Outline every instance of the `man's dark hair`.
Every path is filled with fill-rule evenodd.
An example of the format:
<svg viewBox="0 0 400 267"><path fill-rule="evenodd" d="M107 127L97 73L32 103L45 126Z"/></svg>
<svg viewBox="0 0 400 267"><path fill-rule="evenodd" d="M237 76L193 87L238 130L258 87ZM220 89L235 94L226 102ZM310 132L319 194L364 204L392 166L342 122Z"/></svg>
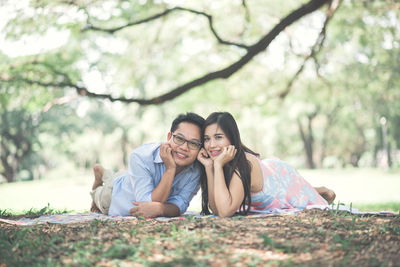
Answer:
<svg viewBox="0 0 400 267"><path fill-rule="evenodd" d="M186 122L191 123L196 125L201 129L202 129L205 121L205 119L197 114L190 112L189 112L185 114L181 114L176 117L172 123L170 131L173 132L177 129L179 124L183 122Z"/></svg>

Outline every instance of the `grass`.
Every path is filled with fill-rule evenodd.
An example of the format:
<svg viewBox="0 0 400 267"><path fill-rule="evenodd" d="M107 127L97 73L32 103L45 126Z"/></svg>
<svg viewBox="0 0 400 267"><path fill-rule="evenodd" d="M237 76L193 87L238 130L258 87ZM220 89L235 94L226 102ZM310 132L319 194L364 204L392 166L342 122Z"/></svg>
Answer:
<svg viewBox="0 0 400 267"><path fill-rule="evenodd" d="M365 169L350 168L348 169L332 169L300 170L300 174L314 186L325 186L332 189L336 192L336 201L339 201L343 203L353 203L354 207L360 208L357 205L362 205L379 203L400 202L400 194L397 192L400 187L400 170L387 171L380 169L365 168Z"/></svg>
<svg viewBox="0 0 400 267"><path fill-rule="evenodd" d="M91 200L89 193L92 181L91 178L91 173L87 171L79 174L68 173L67 176L63 176L63 172L56 170L47 174L46 179L32 181L18 182L6 184L0 184L0 201L2 209L12 210L14 212L19 213L23 213L31 209L41 209L49 204L52 208L60 210L88 211L90 206Z"/></svg>
<svg viewBox="0 0 400 267"><path fill-rule="evenodd" d="M49 202L46 206L40 209L32 208L23 212L15 212L11 210L4 210L0 209L0 217L3 218L16 219L20 217L30 218L34 218L46 215L61 214L72 212L65 209L61 210L50 207L50 206Z"/></svg>
<svg viewBox="0 0 400 267"><path fill-rule="evenodd" d="M363 203L355 204L355 206L361 211L391 211L399 213L400 211L400 202L395 202L391 201L393 202L374 203L368 204L361 204Z"/></svg>
<svg viewBox="0 0 400 267"><path fill-rule="evenodd" d="M0 224L0 266L57 266L130 265L157 266L206 266L215 265L258 266L262 265L285 266L335 266L362 265L378 266L395 265L400 261L398 253L400 241L400 215L393 217L371 216L357 216L334 209L329 211L318 211L310 210L295 216L273 217L250 219L240 216L229 219L199 220L191 217L186 220L161 223L150 220L123 221L104 221L96 220L81 224L59 225L39 225L24 227ZM55 171L44 180L6 184L0 184L0 217L12 218L21 216L32 217L76 211L88 211L91 200L89 194L93 175L88 171L80 174ZM346 170L301 170L300 173L314 186L326 186L336 191L337 197L334 207L341 203L366 211L389 210L399 212L400 208L400 177L399 172L392 173L381 170L367 170L350 169ZM198 194L191 203L189 210L200 211L200 198Z"/></svg>
<svg viewBox="0 0 400 267"><path fill-rule="evenodd" d="M262 265L287 266L350 266L359 265L390 266L398 264L400 257L398 253L400 246L400 216L385 217L373 216L358 216L336 210L327 211L311 210L294 216L283 216L247 219L196 219L167 222L158 222L151 220L117 221L104 221L96 220L80 224L58 225L38 225L27 227L12 226L2 224L0 228L0 265L11 266L92 266L96 265L109 266L129 265L158 266L208 266L212 265L227 266L258 266ZM46 207L40 210L53 212Z"/></svg>

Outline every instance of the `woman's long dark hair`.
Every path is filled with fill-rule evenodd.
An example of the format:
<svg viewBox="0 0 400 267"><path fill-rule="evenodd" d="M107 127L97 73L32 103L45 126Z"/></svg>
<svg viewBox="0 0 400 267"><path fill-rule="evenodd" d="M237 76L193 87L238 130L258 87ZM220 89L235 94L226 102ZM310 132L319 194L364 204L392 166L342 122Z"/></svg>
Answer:
<svg viewBox="0 0 400 267"><path fill-rule="evenodd" d="M235 157L223 167L225 181L228 188L233 174L236 173L240 178L243 184L244 190L244 198L239 209L240 214L247 214L250 209L251 201L250 189L251 183L251 163L247 160L245 152L258 156L260 155L252 151L242 144L239 131L235 120L231 114L227 112L214 112L207 117L202 130L202 136L204 136L204 132L207 126L216 123L220 129L224 132L232 145L234 145L237 150ZM210 214L208 207L208 190L207 179L204 166L202 166L201 177L202 201L202 214Z"/></svg>

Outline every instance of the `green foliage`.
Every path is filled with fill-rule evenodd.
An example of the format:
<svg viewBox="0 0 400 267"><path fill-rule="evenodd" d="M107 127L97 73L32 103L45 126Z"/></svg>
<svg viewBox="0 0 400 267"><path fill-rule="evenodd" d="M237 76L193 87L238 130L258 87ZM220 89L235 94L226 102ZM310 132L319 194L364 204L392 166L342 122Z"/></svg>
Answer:
<svg viewBox="0 0 400 267"><path fill-rule="evenodd" d="M0 174L4 176L9 182L13 181L18 173L23 170L28 170L29 174L31 171L30 166L39 165L42 161L40 155L37 153L40 149L40 144L37 137L38 133L38 122L41 118L37 115L28 113L26 110L18 108L8 111L4 108L0 108L0 129L1 135L0 139L1 145L1 152L0 156L1 160ZM27 178L32 179L34 175L30 174Z"/></svg>
<svg viewBox="0 0 400 267"><path fill-rule="evenodd" d="M123 106L105 101L87 100L79 88L85 88L94 93L131 98L151 98L208 73L225 67L245 54L243 49L218 43L210 31L207 19L203 16L181 10L172 12L161 18L133 26L122 26L152 16L174 6L170 3L151 1L64 1L35 0L17 11L12 8L3 32L7 42L26 41L29 45L11 57L4 51L0 52L0 93L1 113L18 121L27 118L38 124L30 129L27 143L35 147L29 155L25 155L8 179L13 181L23 169L28 172L57 164L56 159L65 157L80 167L86 167L102 159L116 168L123 167L121 155L145 141L159 141L176 114L193 110L205 116L218 109L232 112L237 119L245 143L265 156L274 155L292 161L296 165L304 165L306 141L300 137L298 122L305 127L310 114L316 113L306 134L311 142L313 160L317 167L376 166L378 153L384 147L380 117L386 117L388 130L387 141L394 152L400 148L400 101L399 42L399 10L390 8L391 3L383 1L343 1L327 26L325 43L319 52L305 64L303 72L294 81L285 99L278 98L300 67L320 31L324 9L317 11L292 25L275 39L267 50L229 78L210 82L179 97L156 107ZM222 39L249 45L254 44L285 16L300 5L299 1L286 1L284 6L278 1L234 2L205 0L187 3L183 6L212 15L214 27ZM34 42L43 43L42 49L35 49ZM111 33L106 31L119 26L124 28ZM89 152L85 155L79 154L81 149ZM6 167L3 162L0 169L3 173ZM22 150L15 145L11 150ZM97 27L105 30L96 30L90 27ZM2 135L3 140L11 141Z"/></svg>

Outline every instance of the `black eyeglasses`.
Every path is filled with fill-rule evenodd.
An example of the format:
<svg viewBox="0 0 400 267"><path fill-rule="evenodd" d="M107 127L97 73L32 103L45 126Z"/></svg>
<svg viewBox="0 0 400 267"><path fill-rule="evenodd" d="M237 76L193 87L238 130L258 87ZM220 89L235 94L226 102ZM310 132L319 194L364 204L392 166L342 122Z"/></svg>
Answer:
<svg viewBox="0 0 400 267"><path fill-rule="evenodd" d="M188 140L184 138L181 136L174 134L172 134L173 140L174 143L178 145L182 145L186 142L187 142L189 149L195 150L199 150L201 147L201 143L193 141Z"/></svg>

